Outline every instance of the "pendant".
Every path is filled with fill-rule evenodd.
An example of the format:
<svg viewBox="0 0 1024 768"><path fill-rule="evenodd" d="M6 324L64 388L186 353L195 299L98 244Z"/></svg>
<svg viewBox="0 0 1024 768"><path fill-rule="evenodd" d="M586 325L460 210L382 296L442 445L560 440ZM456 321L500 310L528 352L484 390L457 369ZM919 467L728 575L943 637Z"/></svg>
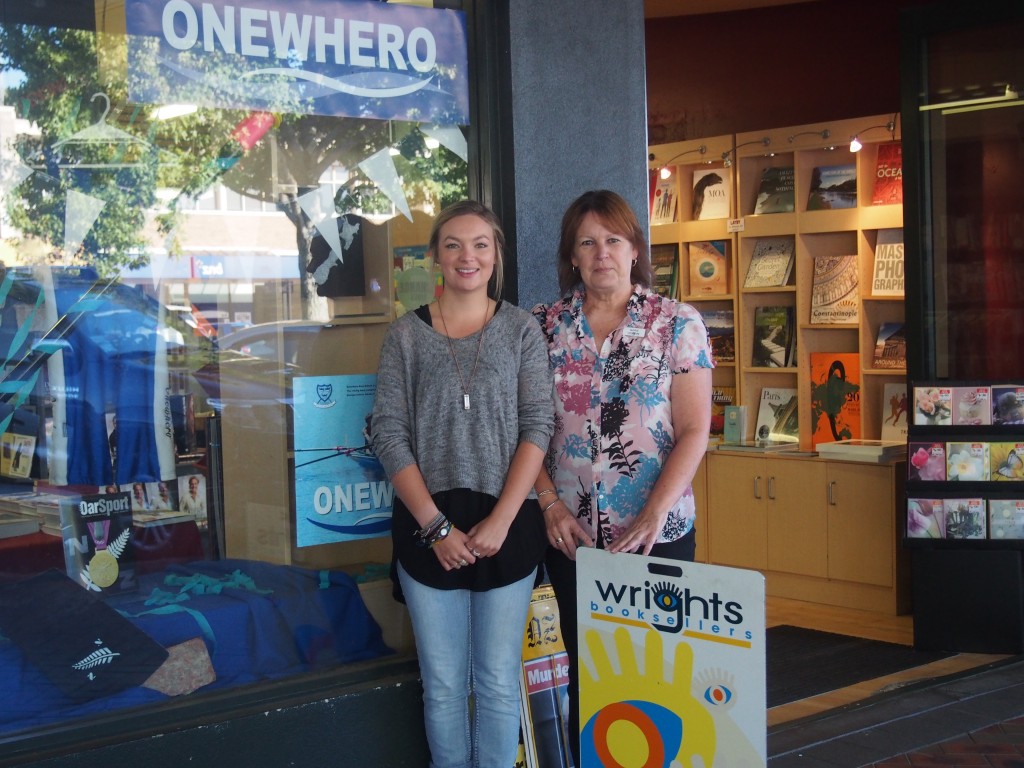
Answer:
<svg viewBox="0 0 1024 768"><path fill-rule="evenodd" d="M464 410L470 410L470 397L468 393L464 393L463 398L463 406Z"/></svg>

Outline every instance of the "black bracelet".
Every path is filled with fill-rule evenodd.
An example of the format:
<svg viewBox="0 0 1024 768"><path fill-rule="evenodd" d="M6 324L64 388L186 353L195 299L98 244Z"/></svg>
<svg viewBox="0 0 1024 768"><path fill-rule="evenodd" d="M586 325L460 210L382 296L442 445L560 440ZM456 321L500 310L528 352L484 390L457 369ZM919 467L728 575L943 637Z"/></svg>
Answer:
<svg viewBox="0 0 1024 768"><path fill-rule="evenodd" d="M435 544L444 539L449 535L453 527L452 523L449 520L445 519L441 526L431 535L420 539L420 545L432 548Z"/></svg>

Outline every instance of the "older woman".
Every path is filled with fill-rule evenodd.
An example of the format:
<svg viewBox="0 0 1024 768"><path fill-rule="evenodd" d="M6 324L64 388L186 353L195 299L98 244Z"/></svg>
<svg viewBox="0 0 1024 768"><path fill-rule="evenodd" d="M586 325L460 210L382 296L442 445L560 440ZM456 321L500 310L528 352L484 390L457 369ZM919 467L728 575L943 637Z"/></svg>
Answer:
<svg viewBox="0 0 1024 768"><path fill-rule="evenodd" d="M712 360L707 331L698 313L691 306L659 296L651 290L651 268L645 235L629 205L615 192L600 190L585 193L571 204L563 216L558 256L558 276L563 299L533 308L547 339L556 388L556 430L535 487L544 515L549 545L546 563L559 608L561 629L571 663L577 659L575 552L582 545L682 560L693 560L695 508L691 482L707 446L710 422ZM575 668L570 667L570 733L580 733ZM572 738L576 760L579 765L578 739Z"/></svg>

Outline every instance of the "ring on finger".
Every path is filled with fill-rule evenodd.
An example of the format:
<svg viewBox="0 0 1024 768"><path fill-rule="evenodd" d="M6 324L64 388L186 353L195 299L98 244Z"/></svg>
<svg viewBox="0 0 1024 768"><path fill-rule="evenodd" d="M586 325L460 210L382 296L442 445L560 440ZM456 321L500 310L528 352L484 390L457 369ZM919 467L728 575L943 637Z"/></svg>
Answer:
<svg viewBox="0 0 1024 768"><path fill-rule="evenodd" d="M481 557L481 553L476 550L477 549L472 549L471 551L474 557L479 558Z"/></svg>
<svg viewBox="0 0 1024 768"><path fill-rule="evenodd" d="M564 541L562 537L558 537L555 541L556 544L560 544Z"/></svg>
<svg viewBox="0 0 1024 768"><path fill-rule="evenodd" d="M458 566L461 567L467 566L469 564L468 561L463 558L458 561Z"/></svg>

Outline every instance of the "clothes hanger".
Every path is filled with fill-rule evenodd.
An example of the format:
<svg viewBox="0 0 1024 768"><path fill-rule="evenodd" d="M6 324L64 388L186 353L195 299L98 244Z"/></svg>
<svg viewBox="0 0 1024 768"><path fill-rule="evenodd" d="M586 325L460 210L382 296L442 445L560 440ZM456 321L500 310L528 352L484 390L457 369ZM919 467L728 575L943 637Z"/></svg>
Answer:
<svg viewBox="0 0 1024 768"><path fill-rule="evenodd" d="M58 150L68 147L106 145L116 148L120 147L119 152L122 158L130 146L149 151L155 149L150 143L116 127L110 125L105 121L111 109L109 96L102 92L97 92L90 98L92 103L101 97L105 103L104 111L95 123L65 139L55 142L51 149ZM139 162L83 163L74 163L70 162L58 163L58 167L78 169L97 168L121 168L137 166Z"/></svg>

